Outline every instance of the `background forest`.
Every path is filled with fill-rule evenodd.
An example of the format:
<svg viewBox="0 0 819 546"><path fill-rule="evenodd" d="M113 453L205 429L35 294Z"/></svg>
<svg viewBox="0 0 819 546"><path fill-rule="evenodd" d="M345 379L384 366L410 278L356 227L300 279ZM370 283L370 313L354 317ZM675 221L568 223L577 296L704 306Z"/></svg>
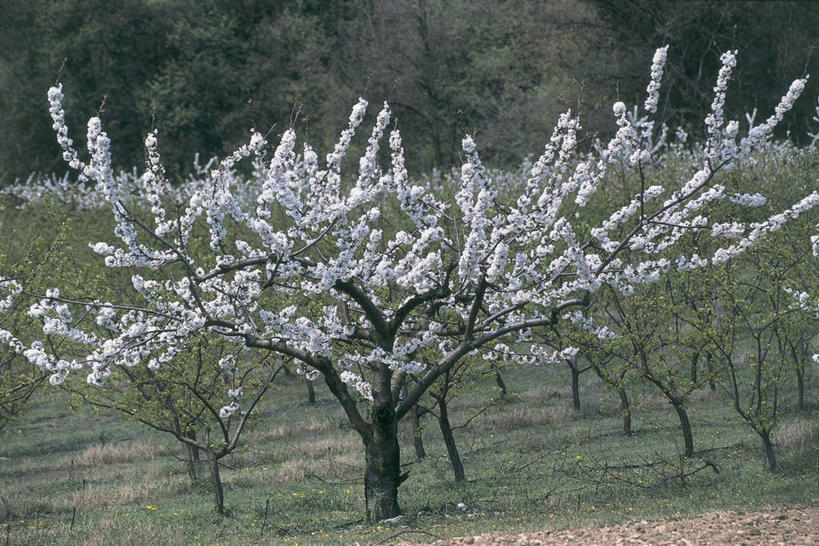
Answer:
<svg viewBox="0 0 819 546"><path fill-rule="evenodd" d="M99 109L114 144L113 156L122 169L143 163L142 139L153 124L160 132L163 156L172 175L189 172L195 150L204 156L223 154L245 140L251 128L278 135L291 124L317 148L327 147L345 121L349 106L360 96L376 103L387 99L406 138L409 171L417 173L457 162L462 134L474 132L484 158L497 166L517 164L524 155L539 149L560 113L570 107L579 114L589 135L612 130L605 122L615 99L634 104L648 77L644 67L656 47L672 44L658 118L674 126L698 123L707 111L721 51L736 48L741 53L728 105L770 111L781 96L780 83L817 70L816 46L819 12L807 2L660 2L652 0L457 1L441 0L241 0L226 2L211 0L4 0L0 31L0 187L34 172L65 172L48 116L44 91L58 79L65 83L69 124L82 124ZM806 100L799 102L782 129L803 140L815 106ZM805 96L819 96L817 78L809 80Z"/></svg>

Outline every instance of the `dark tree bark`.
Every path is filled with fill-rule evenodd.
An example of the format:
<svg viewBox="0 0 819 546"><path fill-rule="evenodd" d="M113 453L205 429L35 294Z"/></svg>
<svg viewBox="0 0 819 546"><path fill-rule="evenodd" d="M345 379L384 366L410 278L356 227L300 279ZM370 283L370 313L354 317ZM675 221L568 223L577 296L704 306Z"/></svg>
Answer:
<svg viewBox="0 0 819 546"><path fill-rule="evenodd" d="M219 457L214 453L208 453L208 463L210 471L211 483L214 496L214 507L217 514L224 515L224 493L219 471Z"/></svg>
<svg viewBox="0 0 819 546"><path fill-rule="evenodd" d="M801 412L805 410L804 399L805 381L804 383L804 370L800 367L796 366L796 371L798 391L798 408Z"/></svg>
<svg viewBox="0 0 819 546"><path fill-rule="evenodd" d="M759 426L756 431L762 441L768 465L769 472L776 472L778 469L778 465L773 444L770 437L770 431Z"/></svg>
<svg viewBox="0 0 819 546"><path fill-rule="evenodd" d="M506 398L507 394L507 389L504 381L499 371L495 371L495 380L497 385L501 390L502 397Z"/></svg>
<svg viewBox="0 0 819 546"><path fill-rule="evenodd" d="M576 366L570 365L571 375L572 398L573 408L577 412L581 411L580 395L579 390L579 383L580 373Z"/></svg>
<svg viewBox="0 0 819 546"><path fill-rule="evenodd" d="M426 457L425 447L423 441L422 432L420 424L422 410L416 403L411 410L411 427L413 438L414 448L417 458L421 459Z"/></svg>
<svg viewBox="0 0 819 546"><path fill-rule="evenodd" d="M578 365L578 361L574 358L565 358L564 360L571 372L572 404L575 411L580 412L581 410L580 394L579 389L579 382L581 374L594 367L592 366L587 366L583 369ZM596 372L602 377L601 372Z"/></svg>
<svg viewBox="0 0 819 546"><path fill-rule="evenodd" d="M690 380L692 384L696 384L698 380L698 362L700 354L700 351L695 351L692 356L690 366Z"/></svg>
<svg viewBox="0 0 819 546"><path fill-rule="evenodd" d="M200 458L199 449L194 446L190 446L192 457L193 463L200 463ZM196 441L196 432L191 430L188 434L188 438L192 440Z"/></svg>
<svg viewBox="0 0 819 546"><path fill-rule="evenodd" d="M438 418L439 425L446 447L456 482L461 482L465 480L464 468L457 448L448 415L448 406L445 397L441 397L438 402L439 411Z"/></svg>
<svg viewBox="0 0 819 546"><path fill-rule="evenodd" d="M631 420L631 411L629 398L625 388L618 388L617 390L621 403L620 407L623 419L623 431L625 435L630 436L632 435Z"/></svg>
<svg viewBox="0 0 819 546"><path fill-rule="evenodd" d="M195 483L197 479L196 470L196 464L193 453L194 449L188 444L183 442L182 445L183 445L184 455L187 469L191 482Z"/></svg>
<svg viewBox="0 0 819 546"><path fill-rule="evenodd" d="M312 380L307 379L306 382L307 386L308 398L308 404L314 405L316 401L314 385Z"/></svg>
<svg viewBox="0 0 819 546"><path fill-rule="evenodd" d="M684 440L684 456L688 458L692 457L694 452L693 438L689 419L685 409L680 400L672 400L672 404L679 418Z"/></svg>
<svg viewBox="0 0 819 546"><path fill-rule="evenodd" d="M400 484L400 453L397 439L394 435L392 438L378 434L378 431L374 430L375 435L381 437L365 444L366 458L365 481L365 497L367 520L372 523L400 515L400 507L398 503L398 488Z"/></svg>
<svg viewBox="0 0 819 546"><path fill-rule="evenodd" d="M396 517L401 514L398 499L398 488L402 481L400 473L400 450L397 433L397 420L387 381L386 391L373 390L372 427L372 434L365 442L366 461L365 476L365 498L367 521L375 522Z"/></svg>
<svg viewBox="0 0 819 546"><path fill-rule="evenodd" d="M708 380L709 388L712 392L716 392L717 388L716 389L716 384L714 378L714 371L713 367L711 354L707 352L706 359L706 366L709 376Z"/></svg>

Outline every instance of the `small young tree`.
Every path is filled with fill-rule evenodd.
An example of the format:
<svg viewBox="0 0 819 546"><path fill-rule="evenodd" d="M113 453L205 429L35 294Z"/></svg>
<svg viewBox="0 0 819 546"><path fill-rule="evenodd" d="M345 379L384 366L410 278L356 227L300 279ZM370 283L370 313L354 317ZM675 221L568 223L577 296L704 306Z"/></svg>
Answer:
<svg viewBox="0 0 819 546"><path fill-rule="evenodd" d="M10 261L2 254L9 249L5 245L11 246L11 241L5 240L4 248L0 249L0 269L5 269L12 274L8 277L0 276L0 431L10 423L22 412L26 404L34 394L48 380L48 374L40 369L32 366L20 353L21 346L9 345L14 339L7 329L18 331L24 331L38 328L37 322L27 315L25 301L19 294L25 289L36 290L43 286L47 277L53 273L55 264L63 259L64 231L61 227L56 239L50 247L45 246L41 239L22 241L25 252L24 257L16 265L3 267ZM22 271L28 272L27 278L23 279ZM2 226L11 231L15 226ZM0 203L0 213L3 213L3 203Z"/></svg>
<svg viewBox="0 0 819 546"><path fill-rule="evenodd" d="M465 358L488 346L500 352L514 343L526 354L525 362L548 362L560 357L532 342L531 329L557 323L567 310L583 305L605 284L628 296L635 284L655 282L671 264L661 255L690 227L708 224L707 211L722 202L753 203L757 197L728 192L716 176L765 142L804 88L805 79L797 79L770 118L740 138L737 123L724 120L724 100L736 52L723 54L711 115L705 120L708 137L702 159L688 179L642 188L630 203L588 231L584 209L604 179L609 163L623 156L638 171L648 167L652 152L644 146L654 130L652 123L632 124L621 101L613 107L619 131L601 151L577 158L579 121L569 113L562 115L551 138L519 193L500 196L480 161L474 140L467 135L462 144L465 161L452 203L408 179L399 131L389 135L390 169L379 169L378 153L391 116L386 105L379 114L356 174L345 174L344 158L367 107L363 99L354 107L348 126L322 168L316 153L308 145L297 155L293 130L285 131L258 183L256 201L249 207L237 199L229 172L240 159L264 154L266 138L254 132L249 143L221 162L186 203L163 200L165 184L154 131L145 140L149 168L142 181L150 196L151 214L147 220L124 203L113 180L108 139L96 117L88 121L89 162L81 161L65 126L59 85L48 91L54 125L67 162L97 184L115 216L118 245L101 242L92 245L110 267L134 268L133 287L145 298L141 305L126 309L110 303L66 301L53 289L33 312L43 320L45 334L64 336L87 352L70 360L58 358L37 340L26 348L17 337L8 336L13 346L60 384L73 368L88 368L88 381L102 384L114 363L152 356L161 366L199 333L234 338L246 346L299 360L311 378L320 375L362 439L365 455L365 493L367 520L376 521L399 515L398 488L402 481L397 425L429 388ZM648 116L655 114L667 48L660 48L654 57L644 110ZM78 317L90 313L116 324L116 336L103 338L78 326ZM713 256L720 261L751 246L755 239L744 239L736 245L717 249ZM816 191L797 205L800 213L819 203ZM432 356L426 365L414 356L421 349ZM409 375L416 378L405 396L400 395ZM686 255L686 264L712 258ZM204 234L207 247L192 244Z"/></svg>
<svg viewBox="0 0 819 546"><path fill-rule="evenodd" d="M47 378L47 374L32 366L7 346L1 346L0 351L0 432L4 429L22 410L28 400ZM7 328L17 326L11 324L19 319L14 313L14 296L10 294L0 300L0 331L4 326ZM17 290L20 284L10 280L0 281L6 289Z"/></svg>
<svg viewBox="0 0 819 546"><path fill-rule="evenodd" d="M456 366L446 372L433 387L426 391L432 403L426 404L426 400L419 401L416 405L421 414L430 414L437 420L456 482L465 481L465 471L455 439L454 432L467 426L474 420L498 403L505 395L501 389L499 395L490 397L480 409L474 412L465 421L460 424L453 426L449 413L453 400L464 390L470 387L487 375L497 376L496 365L485 366L465 359ZM491 352L486 357L495 358Z"/></svg>
<svg viewBox="0 0 819 546"><path fill-rule="evenodd" d="M187 348L160 366L150 362L141 362L137 365L111 365L112 376L106 381L105 389L76 384L68 378L62 386L86 403L118 412L153 429L173 436L183 446L187 471L192 481L196 480L200 451L205 455L216 514L225 514L224 493L220 471L220 460L241 447L241 435L250 425L253 411L276 377L281 367L264 362L270 355L243 354L242 347L228 341L197 336ZM221 409L213 403L222 399L226 390L233 403ZM243 410L235 411L241 401Z"/></svg>
<svg viewBox="0 0 819 546"><path fill-rule="evenodd" d="M615 349L614 338L617 337L614 331L605 325L598 325L594 323L592 316L584 316L584 312L576 311L564 318L568 319L569 325L564 326L564 340L562 344L578 349L576 353L568 356L576 361L583 358L607 388L616 392L620 401L620 408L623 421L622 432L628 436L632 436L631 411L631 405L626 388L632 376L629 361L617 356L621 351ZM602 321L616 324L617 320L611 321L611 313L605 313L606 306L604 303L598 311L599 315L608 316L608 320ZM622 335L618 343L624 343Z"/></svg>
<svg viewBox="0 0 819 546"><path fill-rule="evenodd" d="M792 373L793 362L788 352L788 344L800 338L799 324L814 321L819 306L802 287L803 283L815 284L816 260L799 245L797 252L781 236L754 249L738 260L713 271L711 281L718 297L711 310L702 310L691 319L704 339L715 348L714 353L724 371L722 385L729 395L736 412L760 438L769 470L778 471L778 463L771 435L778 423L781 412L779 405L779 388Z"/></svg>

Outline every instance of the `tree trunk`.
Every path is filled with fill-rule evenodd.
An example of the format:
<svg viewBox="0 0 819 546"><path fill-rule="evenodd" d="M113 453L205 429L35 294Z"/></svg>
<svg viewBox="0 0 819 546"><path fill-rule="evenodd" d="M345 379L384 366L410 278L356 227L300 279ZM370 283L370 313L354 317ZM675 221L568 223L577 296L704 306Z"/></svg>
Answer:
<svg viewBox="0 0 819 546"><path fill-rule="evenodd" d="M756 433L761 437L768 465L769 471L774 472L778 471L778 466L773 445L770 436L770 431L763 428L758 428Z"/></svg>
<svg viewBox="0 0 819 546"><path fill-rule="evenodd" d="M707 353L706 358L706 365L709 376L708 380L709 388L712 392L716 392L716 384L714 380L714 371L710 353Z"/></svg>
<svg viewBox="0 0 819 546"><path fill-rule="evenodd" d="M446 400L442 397L439 401L439 416L438 420L440 429L447 449L448 454L454 474L456 482L461 482L465 480L464 468L456 445L450 422L448 418L448 410Z"/></svg>
<svg viewBox="0 0 819 546"><path fill-rule="evenodd" d="M411 416L411 427L416 457L420 459L425 458L426 454L423 442L422 432L420 424L421 416L421 409L417 404L412 407L410 414Z"/></svg>
<svg viewBox="0 0 819 546"><path fill-rule="evenodd" d="M796 369L797 380L798 390L798 408L801 412L805 410L804 401L804 391L805 387L804 382L804 370L797 366Z"/></svg>
<svg viewBox="0 0 819 546"><path fill-rule="evenodd" d="M690 365L690 380L692 384L696 384L698 380L698 365L699 355L700 355L699 351L695 351L692 357Z"/></svg>
<svg viewBox="0 0 819 546"><path fill-rule="evenodd" d="M631 423L631 413L630 402L625 388L618 388L617 391L620 398L621 405L620 406L623 419L623 431L626 436L631 436L632 432Z"/></svg>
<svg viewBox="0 0 819 546"><path fill-rule="evenodd" d="M773 406L772 417L776 417L778 409L778 386L774 384L773 401Z"/></svg>
<svg viewBox="0 0 819 546"><path fill-rule="evenodd" d="M690 423L685 409L682 404L676 401L672 401L673 406L678 415L680 422L683 434L685 448L684 449L684 456L688 458L692 457L694 452L693 442L693 438Z"/></svg>
<svg viewBox="0 0 819 546"><path fill-rule="evenodd" d="M219 472L219 460L213 452L208 453L208 463L210 471L211 483L214 496L214 507L217 514L222 515L224 514L224 494L221 480Z"/></svg>
<svg viewBox="0 0 819 546"><path fill-rule="evenodd" d="M194 446L188 446L190 447L192 459L194 463L200 463L199 449ZM193 430L187 433L187 437L192 440L196 441L196 432Z"/></svg>
<svg viewBox="0 0 819 546"><path fill-rule="evenodd" d="M198 450L192 446L180 440L183 448L183 453L187 471L192 483L196 483L196 467L195 463L198 462ZM192 437L184 432L178 419L174 418L173 425L173 429L178 438L181 437Z"/></svg>
<svg viewBox="0 0 819 546"><path fill-rule="evenodd" d="M571 377L572 397L573 409L578 412L582 411L581 410L580 398L579 389L579 383L580 373L577 367L571 364L570 363Z"/></svg>
<svg viewBox="0 0 819 546"><path fill-rule="evenodd" d="M182 442L186 466L191 482L195 483L197 478L196 473L196 467L193 454L194 448L186 443Z"/></svg>
<svg viewBox="0 0 819 546"><path fill-rule="evenodd" d="M315 394L314 386L312 380L307 379L306 382L307 386L308 398L308 404L314 405L316 401Z"/></svg>
<svg viewBox="0 0 819 546"><path fill-rule="evenodd" d="M507 389L504 381L499 371L495 370L495 380L498 387L500 388L502 397L505 398L507 395Z"/></svg>
<svg viewBox="0 0 819 546"><path fill-rule="evenodd" d="M398 500L398 488L402 480L400 474L400 450L397 434L397 425L394 408L389 399L389 390L382 401L380 394L373 392L372 436L365 441L366 462L365 477L365 499L367 520L372 523L401 515Z"/></svg>

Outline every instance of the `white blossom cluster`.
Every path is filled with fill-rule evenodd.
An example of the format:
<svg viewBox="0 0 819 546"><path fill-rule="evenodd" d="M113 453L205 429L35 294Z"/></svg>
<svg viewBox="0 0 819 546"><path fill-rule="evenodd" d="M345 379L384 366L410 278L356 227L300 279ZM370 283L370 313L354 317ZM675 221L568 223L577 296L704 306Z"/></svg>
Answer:
<svg viewBox="0 0 819 546"><path fill-rule="evenodd" d="M65 159L89 181L114 215L118 245L98 241L90 245L111 268L133 268L132 285L141 302L135 306L69 301L53 289L28 311L43 323L43 335L67 338L77 349L71 359L58 359L41 340L20 351L60 383L72 369L86 369L88 383L103 384L112 366L161 366L178 354L194 333L209 332L298 360L307 375L332 374L337 389L349 386L367 400L385 396L388 387L370 378L413 376L421 387L467 354L480 350L541 364L574 357L571 348L552 353L530 339L530 330L566 318L602 339L613 334L571 311L605 284L630 295L635 284L655 282L674 264L669 252L683 234L698 229L714 241L710 252L672 258L680 270L725 261L819 203L817 191L762 223L714 222L707 215L722 201L751 206L765 202L762 195L733 195L714 176L763 145L805 85L798 79L769 119L740 140L735 122L724 123L725 94L736 52L723 55L702 154L693 156L693 174L681 183L649 186L604 220L586 229L584 212L613 164L642 168L651 164L667 131L653 129L667 49L662 47L654 57L643 119L630 115L622 101L612 107L618 128L611 141L582 157L577 151L580 121L569 112L560 116L554 132L525 178L502 195L492 171L482 165L474 139L467 135L461 143L465 158L451 202L428 183L410 184L399 131L385 135L392 115L386 104L378 114L355 175L343 172L344 159L368 108L363 98L356 104L336 146L323 163L308 144L297 154L295 131L286 130L268 159L266 138L254 132L248 144L220 162L209 162L200 181L175 194L165 180L154 131L146 137L147 172L136 180L153 223L140 222L130 211L125 194L112 170L108 138L97 117L88 121L88 163L82 161L67 133L60 86L49 90L52 118ZM254 180L249 190L234 173L239 161L254 161ZM220 414L226 418L238 411L242 391L233 385ZM236 361L225 361L224 369L235 375ZM21 342L0 332L5 343ZM16 289L6 280L5 291Z"/></svg>
<svg viewBox="0 0 819 546"><path fill-rule="evenodd" d="M11 278L5 278L0 275L0 320L3 314L12 308L15 301L15 297L22 292L22 285L17 281ZM17 354L22 354L25 349L25 345L10 332L0 327L0 343L7 345Z"/></svg>
<svg viewBox="0 0 819 546"><path fill-rule="evenodd" d="M605 325L596 326L592 318L584 315L582 311L576 310L575 311L565 314L562 318L569 321L584 330L592 334L599 340L611 339L617 336L615 333Z"/></svg>
<svg viewBox="0 0 819 546"><path fill-rule="evenodd" d="M819 129L815 133L807 132L807 136L811 137L811 146L816 146L817 142L819 142ZM815 114L811 120L819 124L819 104L815 109ZM817 97L817 103L819 103L819 97Z"/></svg>
<svg viewBox="0 0 819 546"><path fill-rule="evenodd" d="M664 46L656 50L652 61L650 82L647 88L647 97L644 104L644 108L647 113L652 114L656 113L659 100L659 91L662 79L664 67L666 62L668 46Z"/></svg>

